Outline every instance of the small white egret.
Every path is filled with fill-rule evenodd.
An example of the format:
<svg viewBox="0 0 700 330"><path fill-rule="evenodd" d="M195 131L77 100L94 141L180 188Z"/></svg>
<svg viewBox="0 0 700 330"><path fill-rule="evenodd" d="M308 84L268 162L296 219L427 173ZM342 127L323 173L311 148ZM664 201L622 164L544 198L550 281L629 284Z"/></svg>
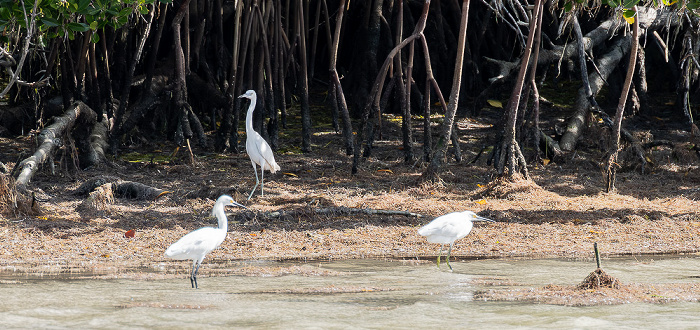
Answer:
<svg viewBox="0 0 700 330"><path fill-rule="evenodd" d="M198 288L196 276L200 265L207 253L215 249L225 240L227 233L228 221L225 212L225 206L233 206L246 207L236 202L229 195L223 195L219 197L214 205L212 213L218 220L218 228L208 227L204 227L193 231L182 237L165 251L165 256L172 259L181 260L193 260L193 265L190 279L193 288Z"/></svg>
<svg viewBox="0 0 700 330"><path fill-rule="evenodd" d="M450 213L436 218L432 221L418 230L419 234L427 237L428 242L441 244L437 262L439 268L442 250L445 244L450 244L447 256L447 263L451 271L452 269L449 260L452 247L455 241L468 235L473 227L473 222L480 221L494 222L494 220L489 219L479 216L476 213L469 211Z"/></svg>
<svg viewBox="0 0 700 330"><path fill-rule="evenodd" d="M238 98L248 98L250 101L250 105L246 117L246 150L251 161L254 169L256 180L256 184L248 198L249 201L258 185L261 187L261 196L264 196L263 188L264 174L264 170L269 170L272 174L281 169L275 161L273 153L271 148L261 135L256 132L253 128L253 113L255 109L257 96L254 90L249 90L244 94L239 96ZM261 176L260 180L258 179L256 163L261 167Z"/></svg>

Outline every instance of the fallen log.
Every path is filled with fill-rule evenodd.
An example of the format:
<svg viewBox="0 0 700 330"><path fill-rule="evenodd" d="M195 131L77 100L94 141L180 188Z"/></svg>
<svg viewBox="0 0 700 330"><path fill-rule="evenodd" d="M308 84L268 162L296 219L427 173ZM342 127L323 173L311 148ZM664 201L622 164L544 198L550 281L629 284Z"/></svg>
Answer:
<svg viewBox="0 0 700 330"><path fill-rule="evenodd" d="M148 200L154 200L163 195L170 193L169 191L149 186L141 183L129 181L122 181L120 178L111 176L97 176L86 181L73 191L73 194L77 196L85 196L90 194L98 188L108 184L111 186L109 193L118 198L122 198Z"/></svg>
<svg viewBox="0 0 700 330"><path fill-rule="evenodd" d="M112 187L115 197L120 198L124 198L146 200L155 200L161 196L169 193L169 191L164 190L157 188L152 187L141 183L129 181L123 181L125 182L112 183Z"/></svg>
<svg viewBox="0 0 700 330"><path fill-rule="evenodd" d="M110 183L115 183L120 181L119 177L107 176L98 176L87 180L80 185L77 189L73 191L73 194L77 196L85 196L89 194L99 187L105 184Z"/></svg>
<svg viewBox="0 0 700 330"><path fill-rule="evenodd" d="M106 161L105 151L108 146L108 133L107 118L103 117L101 121L95 121L91 128L85 150L81 155L81 167L86 168L102 163Z"/></svg>
<svg viewBox="0 0 700 330"><path fill-rule="evenodd" d="M76 101L63 115L54 119L54 123L43 129L37 137L37 142L39 143L39 147L33 155L23 160L16 168L17 175L16 180L16 185L20 187L26 186L38 169L61 144L61 137L71 130L77 118L84 113L90 113L95 116L94 111L82 102Z"/></svg>

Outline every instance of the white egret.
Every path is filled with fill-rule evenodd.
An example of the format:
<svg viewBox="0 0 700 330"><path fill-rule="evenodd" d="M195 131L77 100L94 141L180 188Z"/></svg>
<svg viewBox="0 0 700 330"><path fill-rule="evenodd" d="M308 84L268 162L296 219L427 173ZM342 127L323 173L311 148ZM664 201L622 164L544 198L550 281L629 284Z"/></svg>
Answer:
<svg viewBox="0 0 700 330"><path fill-rule="evenodd" d="M182 237L165 251L165 256L172 259L181 260L193 260L192 272L190 277L192 288L198 288L196 276L200 265L207 253L215 249L225 240L227 233L228 221L224 210L225 206L233 206L246 207L236 202L229 195L223 195L219 197L214 205L212 213L218 220L218 228L208 227L204 227L193 231Z"/></svg>
<svg viewBox="0 0 700 330"><path fill-rule="evenodd" d="M479 216L476 213L469 211L450 213L436 218L432 221L418 230L419 234L427 237L428 242L441 244L437 262L439 268L442 250L445 244L450 244L447 256L447 263L451 271L452 269L449 260L452 247L455 241L468 235L473 227L473 222L480 221L494 222L494 220L489 219Z"/></svg>
<svg viewBox="0 0 700 330"><path fill-rule="evenodd" d="M261 196L264 196L263 188L264 170L269 170L272 174L281 169L275 161L273 153L271 148L261 135L256 132L253 128L253 113L255 109L257 96L254 90L249 90L244 94L239 96L238 98L248 98L250 102L246 117L246 150L251 161L254 169L256 180L256 184L249 196L248 201L251 197L259 184L261 188ZM258 179L256 163L261 167L261 176L260 180Z"/></svg>

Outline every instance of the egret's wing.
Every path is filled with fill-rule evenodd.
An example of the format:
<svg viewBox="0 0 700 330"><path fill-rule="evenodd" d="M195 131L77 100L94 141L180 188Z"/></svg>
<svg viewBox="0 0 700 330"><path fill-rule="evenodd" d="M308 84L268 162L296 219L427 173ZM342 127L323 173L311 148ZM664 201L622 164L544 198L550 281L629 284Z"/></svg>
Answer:
<svg viewBox="0 0 700 330"><path fill-rule="evenodd" d="M427 237L428 242L444 244L449 244L460 238L464 237L472 227L467 224L472 224L468 221L466 221L457 213L451 213L437 218L428 224L422 227L418 231L419 234Z"/></svg>
<svg viewBox="0 0 700 330"><path fill-rule="evenodd" d="M263 170L268 169L272 174L281 169L275 160L273 152L271 148L267 142L257 133L255 146L259 155L261 159L260 166L263 167Z"/></svg>
<svg viewBox="0 0 700 330"><path fill-rule="evenodd" d="M218 246L221 242L218 236L220 236L217 229L209 227L204 227L189 233L173 244L166 250L165 255L170 258L179 260L203 258L204 255Z"/></svg>

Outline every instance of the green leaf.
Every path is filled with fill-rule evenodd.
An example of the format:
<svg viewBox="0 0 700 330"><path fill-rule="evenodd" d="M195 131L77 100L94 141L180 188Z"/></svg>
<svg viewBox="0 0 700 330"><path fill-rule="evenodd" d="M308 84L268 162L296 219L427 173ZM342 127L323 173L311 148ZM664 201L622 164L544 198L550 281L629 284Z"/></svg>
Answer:
<svg viewBox="0 0 700 330"><path fill-rule="evenodd" d="M96 44L97 43L99 42L100 38L99 34L97 33L93 33L91 36L91 42Z"/></svg>
<svg viewBox="0 0 700 330"><path fill-rule="evenodd" d="M76 12L81 14L85 14L87 11L91 1L89 0L80 0L78 4L78 8L77 8Z"/></svg>
<svg viewBox="0 0 700 330"><path fill-rule="evenodd" d="M120 16L116 18L118 19L117 20L118 26L122 26L126 24L128 21L128 16Z"/></svg>
<svg viewBox="0 0 700 330"><path fill-rule="evenodd" d="M79 32L85 32L89 30L90 28L91 27L84 23L68 23L67 26L70 31Z"/></svg>
<svg viewBox="0 0 700 330"><path fill-rule="evenodd" d="M695 10L699 8L700 8L700 1L689 1L686 6L687 8L691 10Z"/></svg>
<svg viewBox="0 0 700 330"><path fill-rule="evenodd" d="M630 9L634 7L634 6L638 4L639 0L625 0L623 5L624 7L625 8Z"/></svg>
<svg viewBox="0 0 700 330"><path fill-rule="evenodd" d="M92 21L90 24L90 29L94 31L95 30L98 28L98 22L96 21Z"/></svg>
<svg viewBox="0 0 700 330"><path fill-rule="evenodd" d="M573 3L571 2L567 2L564 7L564 9L566 12L570 12L571 11L573 7Z"/></svg>
<svg viewBox="0 0 700 330"><path fill-rule="evenodd" d="M44 17L40 20L41 22L41 23L49 27L56 27L60 25L60 23L55 19L51 17Z"/></svg>
<svg viewBox="0 0 700 330"><path fill-rule="evenodd" d="M133 9L130 7L125 7L127 8L123 8L119 13L118 16L128 16L132 13Z"/></svg>

